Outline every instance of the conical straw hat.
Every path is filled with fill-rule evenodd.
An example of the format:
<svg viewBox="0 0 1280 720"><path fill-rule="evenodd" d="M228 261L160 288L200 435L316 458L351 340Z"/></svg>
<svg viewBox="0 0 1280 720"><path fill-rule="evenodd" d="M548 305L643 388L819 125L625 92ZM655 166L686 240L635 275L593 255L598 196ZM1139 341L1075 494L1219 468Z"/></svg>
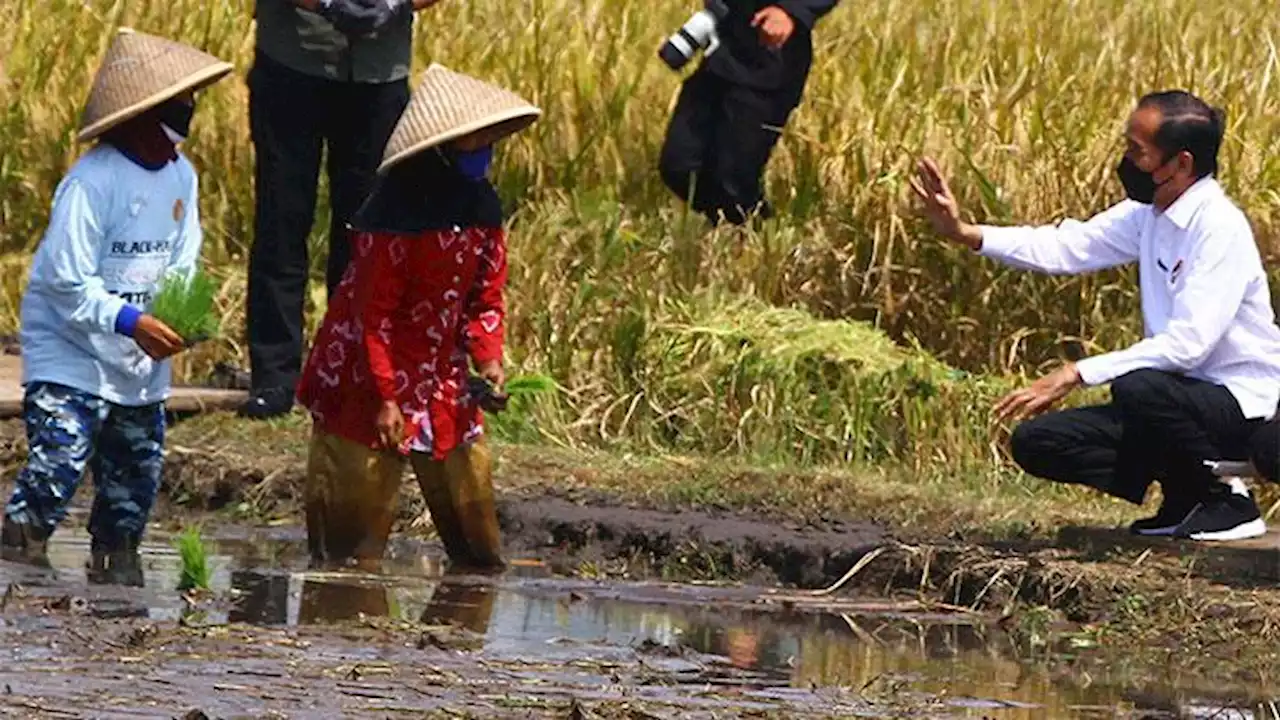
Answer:
<svg viewBox="0 0 1280 720"><path fill-rule="evenodd" d="M379 172L383 173L396 164L420 152L482 129L500 126L499 138L522 130L536 120L542 111L510 91L466 75L452 71L439 64L432 64L421 79L386 146Z"/></svg>
<svg viewBox="0 0 1280 720"><path fill-rule="evenodd" d="M99 136L108 130L153 108L186 91L199 89L220 79L235 68L230 64L187 45L121 27L108 50L96 75L82 115L78 139L83 142Z"/></svg>

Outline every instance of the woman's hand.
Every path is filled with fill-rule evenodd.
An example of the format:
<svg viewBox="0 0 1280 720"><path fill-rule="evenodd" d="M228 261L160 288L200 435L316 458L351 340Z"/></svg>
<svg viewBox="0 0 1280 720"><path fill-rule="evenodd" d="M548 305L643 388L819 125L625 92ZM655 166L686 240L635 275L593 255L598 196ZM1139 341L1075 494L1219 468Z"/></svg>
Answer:
<svg viewBox="0 0 1280 720"><path fill-rule="evenodd" d="M500 360L493 360L481 364L478 368L478 374L491 383L495 392L500 394L503 392L505 383L505 373L502 364Z"/></svg>
<svg viewBox="0 0 1280 720"><path fill-rule="evenodd" d="M397 449L405 438L405 427L404 416L396 401L384 401L378 412L376 423L378 438L381 448L389 450Z"/></svg>

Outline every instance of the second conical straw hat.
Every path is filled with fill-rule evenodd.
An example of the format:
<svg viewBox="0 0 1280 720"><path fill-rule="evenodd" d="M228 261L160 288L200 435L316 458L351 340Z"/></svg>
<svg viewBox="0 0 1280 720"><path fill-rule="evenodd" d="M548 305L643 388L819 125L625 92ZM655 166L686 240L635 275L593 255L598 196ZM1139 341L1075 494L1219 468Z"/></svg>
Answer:
<svg viewBox="0 0 1280 720"><path fill-rule="evenodd" d="M181 43L121 27L108 49L96 76L82 115L79 141L88 141L188 90L196 90L220 79L235 69L232 65L206 53Z"/></svg>
<svg viewBox="0 0 1280 720"><path fill-rule="evenodd" d="M394 165L418 153L482 129L501 126L501 137L517 132L532 124L542 112L513 92L433 63L421 79L386 146L379 172L384 172Z"/></svg>

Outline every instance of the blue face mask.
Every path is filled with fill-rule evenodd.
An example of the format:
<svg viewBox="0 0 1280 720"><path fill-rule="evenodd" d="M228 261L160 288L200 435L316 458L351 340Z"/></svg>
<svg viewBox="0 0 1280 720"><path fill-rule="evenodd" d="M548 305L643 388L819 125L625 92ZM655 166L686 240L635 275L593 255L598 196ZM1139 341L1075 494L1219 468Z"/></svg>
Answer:
<svg viewBox="0 0 1280 720"><path fill-rule="evenodd" d="M466 177L472 180L479 180L484 178L487 174L492 161L493 153L493 147L490 145L473 151L456 151L453 157L460 172Z"/></svg>

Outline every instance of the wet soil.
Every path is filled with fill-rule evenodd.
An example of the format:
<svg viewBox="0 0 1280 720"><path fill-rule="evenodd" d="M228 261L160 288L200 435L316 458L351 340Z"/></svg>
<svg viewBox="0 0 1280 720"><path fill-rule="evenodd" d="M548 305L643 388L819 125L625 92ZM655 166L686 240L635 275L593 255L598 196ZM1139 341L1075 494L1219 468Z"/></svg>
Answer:
<svg viewBox="0 0 1280 720"><path fill-rule="evenodd" d="M561 480L560 467L498 467L501 519L508 556L529 560L498 579L470 579L530 613L579 623L586 635L517 631L495 620L481 630L441 630L418 609L431 606L422 578L442 586L439 551L412 483L405 483L397 538L388 552L386 577L372 581L306 577L298 510L303 469L297 439L232 447L220 438L173 434L152 537L199 520L219 534L224 557L214 599L187 601L173 591L173 553L160 544L150 553L168 563L160 585L137 590L85 586L78 557L63 561L58 578L33 578L4 566L13 589L0 610L14 661L35 663L0 673L0 713L37 717L120 717L181 715L189 684L211 717L354 714L465 717L793 717L985 716L1082 716L1096 709L1100 716L1178 717L1190 701L1245 707L1268 700L1280 668L1280 556L1272 547L1228 548L1139 540L1113 530L1067 527L1054 539L960 538L887 528L855 519L821 518L802 524L768 513L623 502ZM25 454L19 423L0 423L0 459L6 491ZM625 625L626 642L574 616L582 607L611 618L636 605L652 608ZM81 492L66 527L83 527L91 493ZM743 583L737 590L687 583L712 581ZM962 626L972 642L936 629ZM137 632L144 633L143 652L129 649ZM352 671L376 687L350 686ZM140 706L134 686L155 692ZM362 609L326 618L352 602ZM818 630L783 630L814 621ZM734 657L774 657L744 664ZM790 641L761 639L779 632ZM228 609L247 602L259 610Z"/></svg>
<svg viewBox="0 0 1280 720"><path fill-rule="evenodd" d="M509 718L1164 717L1202 716L1236 709L1256 714L1265 700L1249 687L1186 682L1176 691L1161 683L1137 683L1121 674L1087 678L1056 672L1025 656L1008 633L982 615L847 598L780 608L765 590L743 587L604 582L556 577L535 562L497 578L442 574L441 559L428 544L402 541L381 574L313 573L301 565L302 537L294 530L251 531L229 529L211 542L212 588L202 596L174 592L180 565L174 551L155 538L144 550L146 585L138 588L87 585L83 568L88 542L82 532L61 533L51 551L53 573L0 562L0 630L11 662L0 664L0 713L22 717L460 717Z"/></svg>
<svg viewBox="0 0 1280 720"><path fill-rule="evenodd" d="M1135 597L1162 609L1185 608L1188 614L1211 612L1216 627L1280 643L1280 598L1234 597L1240 593L1268 592L1280 584L1280 547L1272 538L1263 544L1228 546L1133 537L1122 529L1065 527L1053 538L1029 539L942 535L925 528L888 528L854 518L815 517L801 524L775 513L631 502L594 490L581 481L567 482L561 465L503 467L500 448L497 474L500 522L507 551L537 556L559 573L620 579L725 580L811 590L835 587L839 591L953 604L1008 617L1026 608L1047 608L1073 624L1109 623L1127 612ZM161 516L180 519L192 513L250 510L247 519L258 524L271 517L288 526L298 524L303 465L299 447L267 447L252 459L223 449L208 451L199 439L170 447ZM401 496L398 534L429 537L430 525L414 484L406 482ZM20 456L19 442L6 447L0 432L0 458Z"/></svg>
<svg viewBox="0 0 1280 720"><path fill-rule="evenodd" d="M808 588L824 586L851 568L860 557L889 540L888 531L867 523L835 523L808 528L765 518L691 510L660 510L609 505L603 497L585 502L545 496L507 500L501 505L499 517L504 533L523 549L548 551L552 561L565 557L606 561L625 557L643 565L627 571L640 574L661 574L661 568L676 557L680 573L717 578L730 577L761 584L777 584Z"/></svg>

